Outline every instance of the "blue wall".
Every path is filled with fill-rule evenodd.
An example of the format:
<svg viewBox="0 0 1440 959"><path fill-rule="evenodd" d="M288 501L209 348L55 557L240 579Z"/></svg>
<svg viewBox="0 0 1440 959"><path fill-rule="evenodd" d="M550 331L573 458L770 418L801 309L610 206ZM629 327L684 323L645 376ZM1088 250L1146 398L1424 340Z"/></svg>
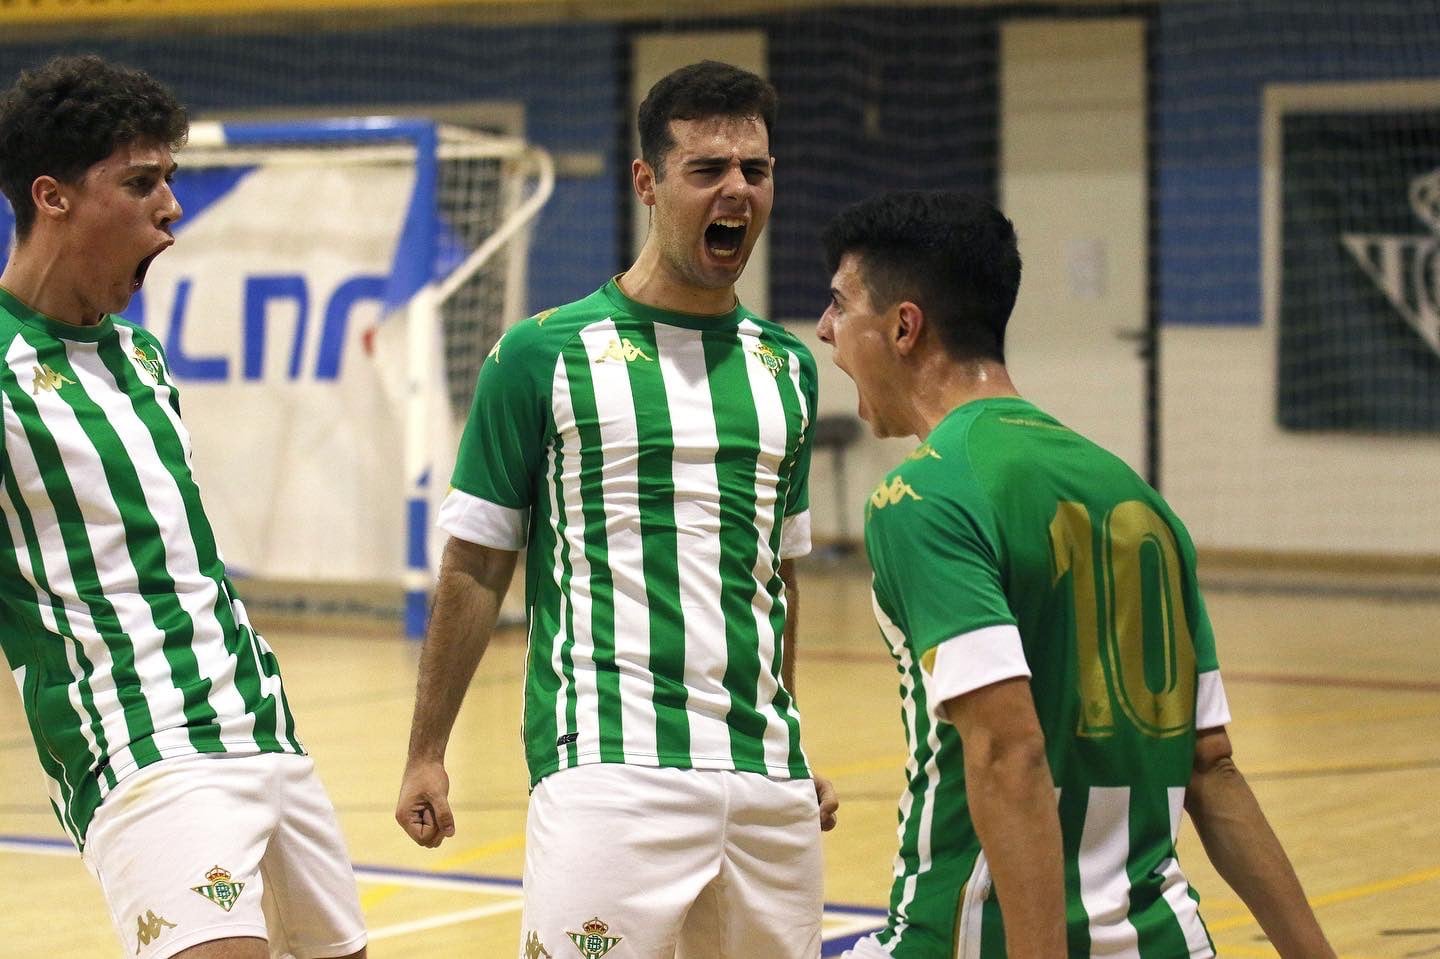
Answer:
<svg viewBox="0 0 1440 959"><path fill-rule="evenodd" d="M0 77L7 86L17 72L59 53L93 52L148 71L171 86L193 112L282 106L353 105L357 113L367 113L371 104L445 102L493 99L520 100L526 107L527 138L553 151L600 151L606 160L603 178L560 181L535 230L528 296L535 309L585 295L612 273L619 258L619 219L615 191L624 159L617 151L616 123L627 98L617 66L618 30L602 23L538 28L483 28L460 25L296 34L165 36L75 43L0 43Z"/></svg>
<svg viewBox="0 0 1440 959"><path fill-rule="evenodd" d="M582 296L628 262L628 44L632 32L763 27L768 33L770 73L782 96L775 142L778 193L772 228L772 310L778 317L812 318L823 306L826 284L818 243L819 228L841 206L872 192L893 187L953 187L994 195L998 146L997 30L1002 19L1015 16L1110 16L1154 9L1153 79L1158 241L1153 268L1163 323L1251 324L1260 318L1260 108L1265 83L1440 77L1440 0L1285 0L1167 0L1154 8L843 8L722 21L506 27L394 25L378 30L249 35L163 36L82 43L0 43L0 79L61 50L89 49L153 71L199 110L351 103L359 113L375 103L505 99L525 103L529 139L555 151L598 152L605 160L604 176L562 181L537 227L530 276L530 305L536 309Z"/></svg>
<svg viewBox="0 0 1440 959"><path fill-rule="evenodd" d="M1369 0L1362 2L1291 0L1283 4L1253 0L1221 0L1217 2L1166 2L1159 5L1155 117L1157 138L1160 313L1166 323L1255 324L1261 319L1261 129L1264 85L1270 83L1326 82L1440 77L1440 4L1432 0Z"/></svg>

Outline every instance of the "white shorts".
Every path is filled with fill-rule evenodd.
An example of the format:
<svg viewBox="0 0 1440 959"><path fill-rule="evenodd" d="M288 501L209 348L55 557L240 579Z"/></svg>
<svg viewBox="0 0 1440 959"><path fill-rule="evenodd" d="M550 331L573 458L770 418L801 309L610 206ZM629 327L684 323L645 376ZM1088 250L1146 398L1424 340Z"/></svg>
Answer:
<svg viewBox="0 0 1440 959"><path fill-rule="evenodd" d="M821 946L822 862L817 802L813 780L778 781L757 773L643 767L602 762L557 772L543 779L531 794L527 827L520 957L569 955L597 959L614 949L613 959L669 959L675 956L783 959L817 959Z"/></svg>
<svg viewBox="0 0 1440 959"><path fill-rule="evenodd" d="M126 955L143 959L164 959L200 943L234 937L268 939L272 956L316 959L351 955L367 943L350 860L332 806L308 756L270 753L240 757L221 754L188 755L160 761L125 779L104 799L88 831L84 861L100 883Z"/></svg>

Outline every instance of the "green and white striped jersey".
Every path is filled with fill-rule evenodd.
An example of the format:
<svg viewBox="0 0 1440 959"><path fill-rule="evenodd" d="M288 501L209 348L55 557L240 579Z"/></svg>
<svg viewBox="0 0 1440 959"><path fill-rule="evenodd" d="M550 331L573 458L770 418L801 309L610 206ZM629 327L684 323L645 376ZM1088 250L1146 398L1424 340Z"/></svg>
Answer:
<svg viewBox="0 0 1440 959"><path fill-rule="evenodd" d="M91 818L110 790L136 770L167 757L197 753L301 752L272 651L251 626L226 574L190 468L190 439L180 419L177 393L159 345L147 332L112 316L89 328L51 321L0 289L0 342L5 346L0 375L0 413L4 423L0 487L0 641L19 688L56 815L81 849Z"/></svg>
<svg viewBox="0 0 1440 959"><path fill-rule="evenodd" d="M530 642L524 705L524 738L532 785L554 770L596 762L751 771L781 778L808 777L795 704L780 682L785 600L778 563L810 549L807 479L817 386L814 359L793 334L740 308L718 318L676 314L631 301L613 280L590 297L526 320L505 334L483 367L439 525L458 539L501 549L527 548L526 589Z"/></svg>
<svg viewBox="0 0 1440 959"><path fill-rule="evenodd" d="M902 716L910 752L899 810L899 844L888 926L875 939L898 959L960 956L987 959L1006 955L1000 905L1006 890L992 890L987 865L968 810L961 739L939 712L944 700L1003 678L1028 674L1056 788L1065 855L1069 955L1171 959L1213 956L1213 946L1198 913L1198 897L1181 872L1174 849L1198 731L1228 722L1210 625L1196 581L1194 548L1184 528L1158 494L1115 457L1018 397L976 400L951 411L921 446L874 491L867 506L866 545L873 566L875 612L901 676Z"/></svg>

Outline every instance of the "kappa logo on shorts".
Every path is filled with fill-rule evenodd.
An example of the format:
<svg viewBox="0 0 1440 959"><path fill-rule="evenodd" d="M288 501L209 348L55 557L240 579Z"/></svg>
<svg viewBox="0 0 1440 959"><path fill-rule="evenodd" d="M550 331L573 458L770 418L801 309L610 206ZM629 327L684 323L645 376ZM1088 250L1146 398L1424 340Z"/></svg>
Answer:
<svg viewBox="0 0 1440 959"><path fill-rule="evenodd" d="M176 928L176 924L156 915L152 910L148 910L146 915L137 917L137 942L136 955L140 953L143 947L147 946L160 937L165 928Z"/></svg>
<svg viewBox="0 0 1440 959"><path fill-rule="evenodd" d="M553 959L552 954L545 948L536 931L531 930L524 944L524 953L525 959Z"/></svg>
<svg viewBox="0 0 1440 959"><path fill-rule="evenodd" d="M217 865L205 874L210 884L190 888L197 893L205 897L228 913L233 908L246 884L242 882L233 882L231 872Z"/></svg>
<svg viewBox="0 0 1440 959"><path fill-rule="evenodd" d="M621 941L622 937L607 935L609 928L608 924L600 920L597 916L583 924L581 933L567 931L566 934L580 952L584 959L601 959Z"/></svg>

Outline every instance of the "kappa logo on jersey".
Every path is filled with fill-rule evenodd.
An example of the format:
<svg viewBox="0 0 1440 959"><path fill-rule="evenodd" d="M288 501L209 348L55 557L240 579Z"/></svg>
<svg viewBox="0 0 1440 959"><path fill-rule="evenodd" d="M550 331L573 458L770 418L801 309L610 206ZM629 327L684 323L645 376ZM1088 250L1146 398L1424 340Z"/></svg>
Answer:
<svg viewBox="0 0 1440 959"><path fill-rule="evenodd" d="M502 339L496 341L487 354L487 359L494 358L498 364L499 360L499 356L503 339L503 336Z"/></svg>
<svg viewBox="0 0 1440 959"><path fill-rule="evenodd" d="M534 316L537 326L543 326L543 323L560 308L556 307L544 310Z"/></svg>
<svg viewBox="0 0 1440 959"><path fill-rule="evenodd" d="M242 882L234 882L229 871L217 865L205 874L209 885L191 887L193 891L203 896L227 912L233 908L246 884Z"/></svg>
<svg viewBox="0 0 1440 959"><path fill-rule="evenodd" d="M1348 233L1341 235L1341 243L1402 318L1415 330L1431 349L1440 355L1440 275L1434 268L1440 248L1440 167L1411 181L1409 188L1409 203L1414 216L1430 230L1432 235L1399 235Z"/></svg>
<svg viewBox="0 0 1440 959"><path fill-rule="evenodd" d="M751 352L765 367L773 377L777 377L785 368L787 361L786 357L778 353L763 343L758 343Z"/></svg>
<svg viewBox="0 0 1440 959"><path fill-rule="evenodd" d="M596 364L611 361L628 363L638 359L653 361L651 357L634 345L629 339L612 339L605 349L595 360Z"/></svg>
<svg viewBox="0 0 1440 959"><path fill-rule="evenodd" d="M580 952L584 959L601 959L621 941L622 937L614 937L607 935L609 928L608 924L600 920L597 916L583 924L581 933L567 931L566 934Z"/></svg>
<svg viewBox="0 0 1440 959"><path fill-rule="evenodd" d="M552 954L545 948L536 931L531 930L524 944L524 951L525 959L553 959Z"/></svg>
<svg viewBox="0 0 1440 959"><path fill-rule="evenodd" d="M56 391L66 384L72 385L76 382L67 376L56 372L48 365L33 367L34 378L32 389L32 395L37 395L43 391Z"/></svg>
<svg viewBox="0 0 1440 959"><path fill-rule="evenodd" d="M148 355L143 348L137 345L132 352L136 362L157 384L160 382L162 370L158 356L153 357Z"/></svg>
<svg viewBox="0 0 1440 959"><path fill-rule="evenodd" d="M927 458L932 458L938 460L942 459L939 453L928 443L923 443L905 458L911 461L916 461Z"/></svg>
<svg viewBox="0 0 1440 959"><path fill-rule="evenodd" d="M136 954L138 955L144 946L148 946L162 934L165 928L176 928L176 924L156 915L153 910L149 910L146 915L137 917L137 943Z"/></svg>
<svg viewBox="0 0 1440 959"><path fill-rule="evenodd" d="M919 502L924 498L899 476L895 476L887 483L883 482L872 492L869 503L872 508L877 510L896 505L908 498Z"/></svg>

